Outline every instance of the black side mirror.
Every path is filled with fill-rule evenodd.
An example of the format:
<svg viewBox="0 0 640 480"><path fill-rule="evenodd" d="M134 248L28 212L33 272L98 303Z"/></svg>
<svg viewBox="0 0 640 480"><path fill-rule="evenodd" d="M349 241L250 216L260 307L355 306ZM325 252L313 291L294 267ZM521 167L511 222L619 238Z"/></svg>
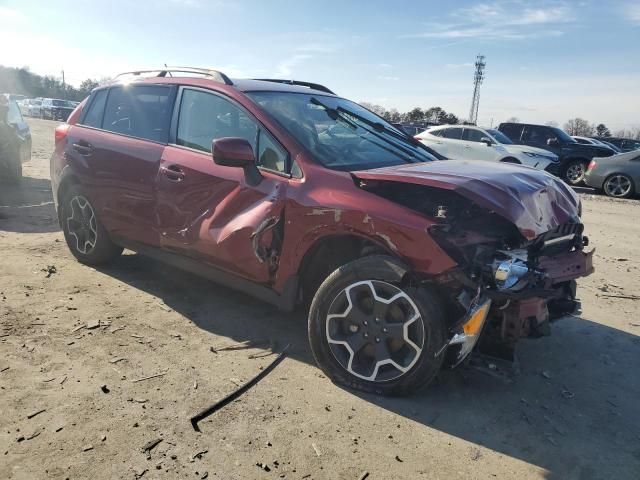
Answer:
<svg viewBox="0 0 640 480"><path fill-rule="evenodd" d="M490 138L486 137L482 137L480 140L481 142L487 144L485 145L489 146L493 145L493 141Z"/></svg>
<svg viewBox="0 0 640 480"><path fill-rule="evenodd" d="M214 140L212 143L212 156L214 163L222 166L243 168L247 184L254 186L259 184L262 180L262 176L256 165L254 153L252 147L246 139L237 137L227 137Z"/></svg>

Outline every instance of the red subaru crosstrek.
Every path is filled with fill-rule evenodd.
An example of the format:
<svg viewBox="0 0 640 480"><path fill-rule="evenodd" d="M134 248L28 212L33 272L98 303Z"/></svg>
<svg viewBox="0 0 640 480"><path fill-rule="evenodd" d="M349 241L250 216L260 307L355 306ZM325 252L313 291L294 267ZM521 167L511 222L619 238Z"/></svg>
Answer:
<svg viewBox="0 0 640 480"><path fill-rule="evenodd" d="M431 381L443 365L456 366L476 347L509 354L520 337L547 334L549 319L575 308L575 278L592 273L592 254L585 252L579 200L570 188L547 173L519 165L446 160L358 104L339 97L322 85L282 80L232 80L218 71L178 68L151 72L136 72L118 77L113 84L96 89L55 132L56 147L51 160L51 177L60 223L71 252L84 264L98 264L112 260L126 248L167 261L291 311L298 305L309 306L308 325L310 345L318 364L332 380L359 390L387 394L405 393Z"/></svg>

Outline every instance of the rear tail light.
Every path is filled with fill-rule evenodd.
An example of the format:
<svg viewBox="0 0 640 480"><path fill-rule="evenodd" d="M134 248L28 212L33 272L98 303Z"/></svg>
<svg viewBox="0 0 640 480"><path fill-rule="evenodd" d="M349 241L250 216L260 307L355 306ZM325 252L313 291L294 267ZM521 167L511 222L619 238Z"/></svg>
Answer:
<svg viewBox="0 0 640 480"><path fill-rule="evenodd" d="M587 171L591 171L592 169L596 168L597 164L598 163L594 160L591 160L591 161L588 166Z"/></svg>
<svg viewBox="0 0 640 480"><path fill-rule="evenodd" d="M66 123L65 123L58 125L55 130L54 137L55 135L55 143L57 144L66 138L70 125Z"/></svg>

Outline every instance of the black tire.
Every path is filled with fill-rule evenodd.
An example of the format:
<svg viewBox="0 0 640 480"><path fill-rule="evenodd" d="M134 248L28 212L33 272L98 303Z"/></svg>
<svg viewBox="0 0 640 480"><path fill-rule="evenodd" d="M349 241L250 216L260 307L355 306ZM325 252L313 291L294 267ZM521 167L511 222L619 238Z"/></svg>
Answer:
<svg viewBox="0 0 640 480"><path fill-rule="evenodd" d="M321 285L313 298L308 320L308 330L309 340L314 357L318 365L333 382L359 391L384 395L406 395L428 384L435 378L443 362L444 354L436 355L442 348L445 342L445 323L443 309L437 296L427 288L401 284L401 279L396 272L388 270L389 265L398 265L392 257L384 256L370 256L353 261L339 268L329 275ZM346 288L367 280L372 281L378 290L380 285L393 287L405 293L417 308L420 317L411 323L411 328L422 332L421 351L410 352L404 345L400 347L413 354L413 360L404 366L407 370L395 378L373 381L361 378L348 370L338 359L331 346L328 339L327 325L330 308L346 294ZM358 340L366 344L357 351L364 355L366 351L377 348L372 340ZM384 367L377 370L380 363L378 357L374 357L375 366L371 376L384 369L399 372L395 367ZM342 346L344 352L350 352L350 360L355 363L356 354ZM397 325L403 325L402 338L406 339L407 327L403 327L406 320ZM353 333L351 329L347 335L360 335L360 331ZM388 340L384 340L385 347L390 350ZM389 325L387 318L383 318L382 323ZM373 315L366 318L375 319ZM370 327L362 327L364 331Z"/></svg>
<svg viewBox="0 0 640 480"><path fill-rule="evenodd" d="M64 193L60 203L60 215L64 236L69 249L76 259L82 263L90 265L96 265L108 263L122 254L123 248L113 243L105 229L95 214L95 210L80 186L72 184ZM80 213L80 210L85 211L89 206L92 217ZM83 221L72 220L77 216L84 216ZM92 239L94 244L88 243Z"/></svg>
<svg viewBox="0 0 640 480"><path fill-rule="evenodd" d="M562 174L562 178L568 185L575 186L583 185L585 177L589 162L587 160L579 159L571 160L564 166Z"/></svg>
<svg viewBox="0 0 640 480"><path fill-rule="evenodd" d="M632 179L628 174L616 173L607 177L603 183L602 190L606 195L615 198L632 198L635 194L635 185ZM614 189L614 182L617 182L617 184Z"/></svg>

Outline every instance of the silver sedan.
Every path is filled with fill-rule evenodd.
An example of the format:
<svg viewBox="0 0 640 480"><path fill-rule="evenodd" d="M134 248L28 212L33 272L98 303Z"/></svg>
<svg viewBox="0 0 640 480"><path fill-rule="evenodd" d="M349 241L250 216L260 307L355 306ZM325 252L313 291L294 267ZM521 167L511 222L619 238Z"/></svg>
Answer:
<svg viewBox="0 0 640 480"><path fill-rule="evenodd" d="M604 158L597 157L592 160L585 175L585 183L589 186L602 190L608 196L620 198L628 198L639 192L640 182L640 151L636 150Z"/></svg>

